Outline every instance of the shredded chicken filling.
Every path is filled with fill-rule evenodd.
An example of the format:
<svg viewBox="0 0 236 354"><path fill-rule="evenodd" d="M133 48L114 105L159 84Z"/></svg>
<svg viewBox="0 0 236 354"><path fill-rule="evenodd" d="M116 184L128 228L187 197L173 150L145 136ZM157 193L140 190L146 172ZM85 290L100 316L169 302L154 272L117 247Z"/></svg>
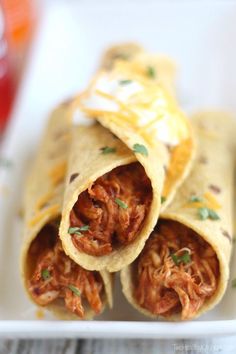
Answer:
<svg viewBox="0 0 236 354"><path fill-rule="evenodd" d="M77 249L91 255L100 256L111 253L117 247L131 243L136 237L142 226L152 199L152 190L150 181L147 176L143 167L137 162L124 166L118 167L96 180L91 187L80 195L70 215L70 226L80 228L86 225L88 229L71 235L73 243Z"/></svg>
<svg viewBox="0 0 236 354"><path fill-rule="evenodd" d="M36 302L41 306L45 306L52 303L56 300L64 300L64 304L67 310L75 314L81 318L85 317L85 305L89 305L96 314L100 313L102 309L102 301L101 297L103 289L103 283L99 273L85 270L78 265L67 256L63 250L58 234L58 227L53 224L47 224L43 229L37 238L32 244L30 248L29 256L33 263L33 270L29 282L29 290Z"/></svg>
<svg viewBox="0 0 236 354"><path fill-rule="evenodd" d="M177 314L181 314L181 318L184 320L193 318L204 304L206 300L213 296L217 287L217 281L219 273L219 263L215 252L209 244L201 238L192 230L174 221L161 221L157 229L153 233L137 261L137 281L134 295L139 305L154 314L166 317Z"/></svg>

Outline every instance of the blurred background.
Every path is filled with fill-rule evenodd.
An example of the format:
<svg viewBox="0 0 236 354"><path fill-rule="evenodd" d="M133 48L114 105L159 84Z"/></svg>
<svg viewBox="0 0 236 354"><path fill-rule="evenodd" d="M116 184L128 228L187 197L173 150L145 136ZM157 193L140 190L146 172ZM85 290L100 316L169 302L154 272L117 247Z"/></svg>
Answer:
<svg viewBox="0 0 236 354"><path fill-rule="evenodd" d="M2 133L5 127L10 114L15 95L17 90L18 84L24 69L24 65L28 50L32 40L37 23L38 16L40 15L40 5L33 0L1 0L0 3L0 133Z"/></svg>
<svg viewBox="0 0 236 354"><path fill-rule="evenodd" d="M236 84L232 70L235 66L236 52L233 45L235 37L236 2L228 0L217 0L213 1L195 0L190 1L180 0L145 0L98 0L0 0L0 131L3 132L9 117L18 88L24 78L24 85L17 93L21 93L14 116L26 113L42 125L42 120L56 104L84 88L99 62L100 55L107 46L121 41L138 41L150 51L170 55L177 63L178 75L177 90L181 106L189 113L190 109L221 108L234 112L236 108L236 102L234 95Z"/></svg>

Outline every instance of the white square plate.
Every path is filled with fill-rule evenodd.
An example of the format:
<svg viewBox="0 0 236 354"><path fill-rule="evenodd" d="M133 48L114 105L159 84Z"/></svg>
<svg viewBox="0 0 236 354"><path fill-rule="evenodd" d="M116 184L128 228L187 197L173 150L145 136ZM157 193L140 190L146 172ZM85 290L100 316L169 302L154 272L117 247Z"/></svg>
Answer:
<svg viewBox="0 0 236 354"><path fill-rule="evenodd" d="M47 3L45 14L40 24L14 110L12 119L2 147L2 155L13 161L13 165L7 168L1 167L0 172L0 330L0 336L31 337L93 337L154 338L184 338L198 336L236 333L236 290L229 287L220 305L199 320L185 323L152 322L135 312L123 298L117 281L115 292L115 301L114 310L105 312L97 321L56 321L47 313L43 320L37 320L36 309L25 296L19 276L19 250L21 246L21 221L19 215L24 178L27 171L27 164L37 146L47 115L56 104L84 88L95 69L103 49L112 43L132 40L140 42L153 51L166 53L178 61L181 71L179 86L180 98L184 108L188 110L217 107L234 111L236 107L235 93L236 89L235 71L236 53L234 42L236 35L236 2L178 1L173 2L145 1L122 1L99 1L56 1ZM232 278L236 277L236 254L231 266Z"/></svg>

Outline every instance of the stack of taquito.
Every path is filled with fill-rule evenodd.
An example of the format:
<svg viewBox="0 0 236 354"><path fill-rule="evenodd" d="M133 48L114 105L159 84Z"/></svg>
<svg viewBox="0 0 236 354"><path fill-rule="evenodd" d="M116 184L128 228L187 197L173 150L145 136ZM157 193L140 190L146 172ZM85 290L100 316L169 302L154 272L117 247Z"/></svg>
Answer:
<svg viewBox="0 0 236 354"><path fill-rule="evenodd" d="M208 310L218 303L224 294L229 276L229 266L232 243L233 152L231 144L233 121L224 113L201 113L189 120L179 107L175 97L174 80L175 67L171 60L163 56L151 55L135 44L126 44L111 48L104 55L100 69L86 90L68 102L61 105L52 113L26 183L24 203L24 235L21 261L24 284L31 299L38 305L52 310L60 318L90 318L101 313L107 304L112 307L113 272L121 271L122 290L130 304L147 316L171 319L191 319Z"/></svg>

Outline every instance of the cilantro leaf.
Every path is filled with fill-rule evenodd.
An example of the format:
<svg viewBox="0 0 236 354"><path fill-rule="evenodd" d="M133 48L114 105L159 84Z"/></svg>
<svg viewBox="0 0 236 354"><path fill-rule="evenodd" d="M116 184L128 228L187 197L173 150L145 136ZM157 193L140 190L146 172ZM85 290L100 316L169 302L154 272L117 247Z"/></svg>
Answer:
<svg viewBox="0 0 236 354"><path fill-rule="evenodd" d="M220 218L218 214L213 210L212 209L208 209L209 217L209 219L214 220L219 220Z"/></svg>
<svg viewBox="0 0 236 354"><path fill-rule="evenodd" d="M162 196L161 197L161 204L162 204L166 201L166 197Z"/></svg>
<svg viewBox="0 0 236 354"><path fill-rule="evenodd" d="M201 202L204 200L202 198L195 195L192 195L189 200L191 202Z"/></svg>
<svg viewBox="0 0 236 354"><path fill-rule="evenodd" d="M152 66L148 66L147 69L147 76L151 78L155 78L156 76L156 72L154 67Z"/></svg>
<svg viewBox="0 0 236 354"><path fill-rule="evenodd" d="M209 216L208 208L204 207L198 209L198 213L200 220L206 220Z"/></svg>
<svg viewBox="0 0 236 354"><path fill-rule="evenodd" d="M122 80L121 80L118 82L122 85L126 85L132 83L132 80L126 79Z"/></svg>
<svg viewBox="0 0 236 354"><path fill-rule="evenodd" d="M48 269L42 269L41 274L41 278L44 280L48 280L51 276L51 275Z"/></svg>
<svg viewBox="0 0 236 354"><path fill-rule="evenodd" d="M117 205L123 209L127 209L128 207L129 206L120 199L119 198L115 198L115 201Z"/></svg>
<svg viewBox="0 0 236 354"><path fill-rule="evenodd" d="M186 251L181 255L179 256L175 254L172 254L171 257L175 264L178 265L181 263L187 264L191 262L191 257L189 252L187 251Z"/></svg>
<svg viewBox="0 0 236 354"><path fill-rule="evenodd" d="M99 150L103 153L101 154L106 154L115 153L116 152L116 148L112 147L104 146L106 147L103 147Z"/></svg>
<svg viewBox="0 0 236 354"><path fill-rule="evenodd" d="M136 144L133 145L133 152L135 153L139 153L145 156L148 156L148 151L146 147L144 145L136 143Z"/></svg>
<svg viewBox="0 0 236 354"><path fill-rule="evenodd" d="M74 234L81 235L81 231L88 231L89 229L89 225L84 225L80 227L69 227L68 232L70 234Z"/></svg>
<svg viewBox="0 0 236 354"><path fill-rule="evenodd" d="M68 287L76 296L80 297L81 296L81 292L77 287L72 284L69 284Z"/></svg>
<svg viewBox="0 0 236 354"><path fill-rule="evenodd" d="M205 207L203 207L198 209L198 215L200 219L200 220L204 220L208 219L213 220L219 220L220 218L218 214L213 210L209 208Z"/></svg>

